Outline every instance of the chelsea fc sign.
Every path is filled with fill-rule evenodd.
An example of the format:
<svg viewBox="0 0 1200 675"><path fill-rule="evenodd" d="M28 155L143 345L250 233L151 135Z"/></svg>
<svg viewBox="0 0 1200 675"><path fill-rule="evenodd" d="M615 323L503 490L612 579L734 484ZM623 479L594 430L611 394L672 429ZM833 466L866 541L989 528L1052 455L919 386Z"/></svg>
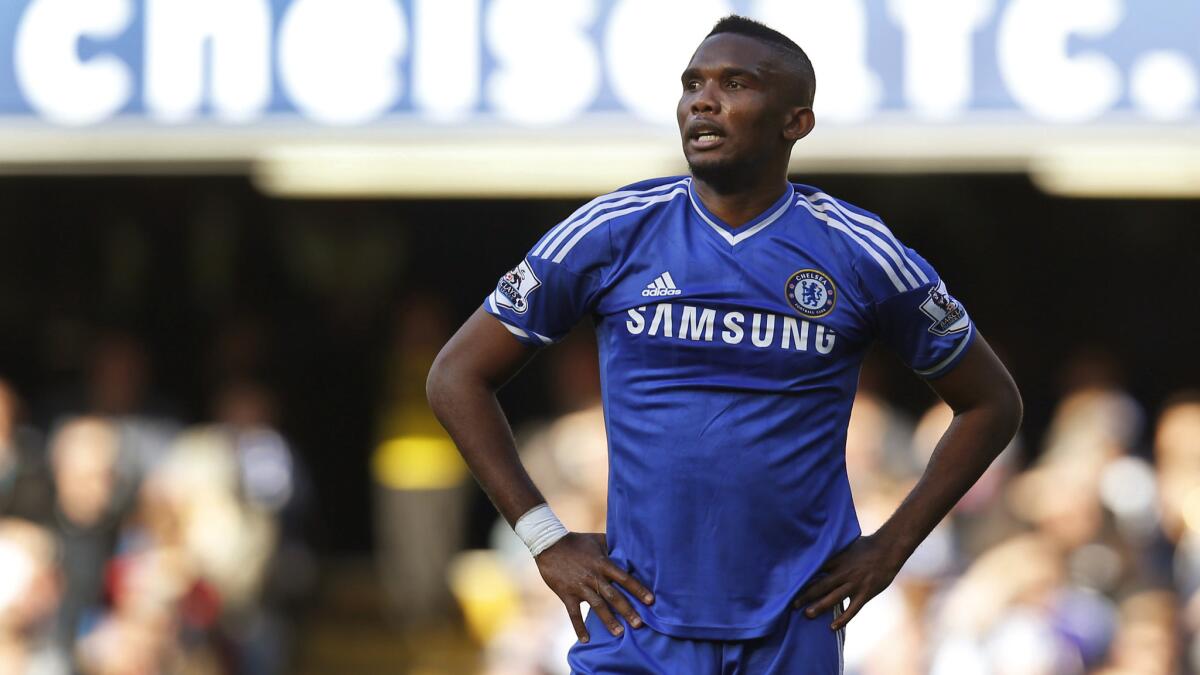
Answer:
<svg viewBox="0 0 1200 675"><path fill-rule="evenodd" d="M823 122L863 125L881 116L946 124L973 118L1006 122L1081 123L1111 117L1158 122L1193 122L1200 111L1200 44L1193 31L1200 22L1200 3L1173 0L726 0L5 0L0 3L0 127L13 118L32 117L57 125L80 126L136 120L160 127L190 123L238 126L273 120L304 121L321 125L361 125L396 118L439 126L489 121L537 127L577 122L591 115L672 126L680 73L693 49L719 17L734 11L766 22L798 41L813 58L820 83L815 109Z"/></svg>
<svg viewBox="0 0 1200 675"><path fill-rule="evenodd" d="M822 272L814 269L803 269L794 273L788 280L785 293L789 304L800 313L811 318L819 318L827 315L834 309L837 293L836 288L829 276Z"/></svg>

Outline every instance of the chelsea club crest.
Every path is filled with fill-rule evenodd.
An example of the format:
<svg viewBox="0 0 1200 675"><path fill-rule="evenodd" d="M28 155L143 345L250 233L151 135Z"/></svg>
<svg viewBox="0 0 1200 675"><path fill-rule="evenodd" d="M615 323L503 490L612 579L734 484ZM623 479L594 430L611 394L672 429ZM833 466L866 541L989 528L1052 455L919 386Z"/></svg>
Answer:
<svg viewBox="0 0 1200 675"><path fill-rule="evenodd" d="M829 276L822 272L814 269L803 269L794 273L788 280L785 291L787 299L793 308L805 316L812 318L818 318L828 315L834 307L836 300L836 288Z"/></svg>

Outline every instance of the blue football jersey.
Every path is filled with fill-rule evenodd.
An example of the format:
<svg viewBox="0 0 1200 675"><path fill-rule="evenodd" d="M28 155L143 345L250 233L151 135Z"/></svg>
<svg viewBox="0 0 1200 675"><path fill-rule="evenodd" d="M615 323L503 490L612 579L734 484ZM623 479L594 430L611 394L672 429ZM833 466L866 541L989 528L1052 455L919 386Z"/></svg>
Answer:
<svg viewBox="0 0 1200 675"><path fill-rule="evenodd" d="M520 341L537 346L559 341L585 314L593 317L597 333L610 463L607 537L611 557L652 588L657 601L639 610L650 628L674 636L701 639L745 639L768 634L789 608L789 602L830 556L861 534L844 466L847 428L862 358L873 341L881 340L922 377L935 378L955 367L976 333L966 312L927 262L897 240L876 216L807 185L793 184L762 215L734 229L705 208L686 176L647 180L597 198L548 231L515 268L503 275L483 305Z"/></svg>

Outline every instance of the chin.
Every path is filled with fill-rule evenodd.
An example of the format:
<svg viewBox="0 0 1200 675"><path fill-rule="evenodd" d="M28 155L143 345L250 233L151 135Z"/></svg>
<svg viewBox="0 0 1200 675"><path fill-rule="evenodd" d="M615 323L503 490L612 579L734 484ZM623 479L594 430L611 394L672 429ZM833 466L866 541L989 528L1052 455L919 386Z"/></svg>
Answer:
<svg viewBox="0 0 1200 675"><path fill-rule="evenodd" d="M713 157L700 155L686 158L691 174L697 178L714 185L738 182L738 178L744 176L745 163L723 157Z"/></svg>

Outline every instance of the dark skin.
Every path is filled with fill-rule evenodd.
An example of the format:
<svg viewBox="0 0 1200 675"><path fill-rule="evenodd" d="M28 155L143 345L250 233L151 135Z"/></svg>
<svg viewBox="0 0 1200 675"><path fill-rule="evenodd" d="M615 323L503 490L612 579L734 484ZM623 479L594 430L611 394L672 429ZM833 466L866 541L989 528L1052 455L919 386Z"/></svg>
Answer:
<svg viewBox="0 0 1200 675"><path fill-rule="evenodd" d="M793 144L811 131L815 122L811 108L797 93L802 90L801 76L776 48L746 36L722 34L704 40L682 76L683 91L677 112L684 147L698 195L712 212L734 228L759 215L788 189L787 168ZM982 474L1016 432L1023 408L1015 383L982 336L978 336L958 365L950 372L928 384L954 410L954 419L932 456L922 478L893 515L876 533L861 537L824 564L823 573L793 600L812 619L849 598L849 606L830 627L836 631L852 619L865 603L888 586L911 554ZM520 462L510 428L495 395L537 352L516 340L494 317L479 308L442 349L430 371L426 389L433 410L456 443L471 471L509 525L545 500ZM614 636L622 632L619 614L635 629L644 625L634 606L616 589L618 585L649 606L654 594L609 558L602 533L570 533L535 558L544 581L561 598L581 642L589 638L578 606L588 603Z"/></svg>

